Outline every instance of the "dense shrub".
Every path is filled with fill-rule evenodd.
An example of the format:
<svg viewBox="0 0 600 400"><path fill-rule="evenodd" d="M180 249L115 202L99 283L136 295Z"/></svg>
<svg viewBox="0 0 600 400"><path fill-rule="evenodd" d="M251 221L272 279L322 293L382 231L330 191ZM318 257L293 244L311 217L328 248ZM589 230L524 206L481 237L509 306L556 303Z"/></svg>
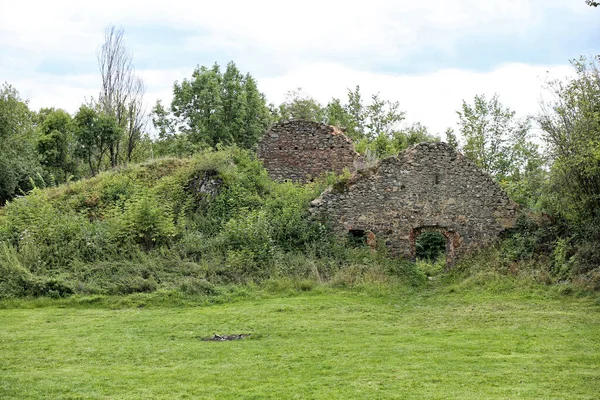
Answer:
<svg viewBox="0 0 600 400"><path fill-rule="evenodd" d="M440 254L445 254L446 239L440 232L425 232L417 237L415 245L416 254L416 258L431 261L435 260L440 257Z"/></svg>
<svg viewBox="0 0 600 400"><path fill-rule="evenodd" d="M156 198L147 192L143 191L134 196L125 203L123 215L115 217L119 225L117 234L122 241L131 240L142 245L146 251L151 250L155 245L168 244L170 240L175 234L175 227L171 210L168 205L159 204Z"/></svg>

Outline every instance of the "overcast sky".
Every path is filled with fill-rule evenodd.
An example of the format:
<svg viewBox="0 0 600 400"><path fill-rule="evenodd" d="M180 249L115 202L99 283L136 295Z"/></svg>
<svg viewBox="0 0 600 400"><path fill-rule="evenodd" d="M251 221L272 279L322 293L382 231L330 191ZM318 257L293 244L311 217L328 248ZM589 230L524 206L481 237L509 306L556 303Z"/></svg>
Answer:
<svg viewBox="0 0 600 400"><path fill-rule="evenodd" d="M366 95L379 91L383 98L399 101L410 122L421 121L435 134L456 123L456 112L463 99L472 99L475 94L499 94L501 101L523 115L537 111L543 82L549 77L560 78L570 75L569 59L600 53L600 9L587 6L583 0L371 0L362 2L325 0L284 1L245 0L197 1L107 0L90 2L81 0L21 1L0 0L0 80L9 82L29 101L32 108L55 107L74 112L86 97L97 96L100 85L95 51L102 42L104 28L112 23L124 27L126 45L134 54L135 67L147 84L147 101L150 107L158 97L170 102L173 81L188 77L197 65L225 64L230 60L235 61L241 71L251 73L270 102L280 104L286 91L300 87L325 105L332 96L345 98L347 89L359 84Z"/></svg>

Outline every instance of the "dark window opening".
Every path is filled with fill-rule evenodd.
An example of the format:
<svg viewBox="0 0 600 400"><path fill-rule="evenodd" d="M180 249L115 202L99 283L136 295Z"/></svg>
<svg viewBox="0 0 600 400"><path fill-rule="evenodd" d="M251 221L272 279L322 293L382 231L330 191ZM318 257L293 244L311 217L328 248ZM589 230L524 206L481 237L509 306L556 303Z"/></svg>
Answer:
<svg viewBox="0 0 600 400"><path fill-rule="evenodd" d="M348 242L350 246L357 247L361 247L366 245L367 243L367 236L365 230L355 229L351 229L348 233Z"/></svg>
<svg viewBox="0 0 600 400"><path fill-rule="evenodd" d="M416 258L422 260L434 261L446 253L446 237L438 232L424 232L416 238L415 246Z"/></svg>
<svg viewBox="0 0 600 400"><path fill-rule="evenodd" d="M440 184L439 183L439 174L436 173L434 176L434 185Z"/></svg>

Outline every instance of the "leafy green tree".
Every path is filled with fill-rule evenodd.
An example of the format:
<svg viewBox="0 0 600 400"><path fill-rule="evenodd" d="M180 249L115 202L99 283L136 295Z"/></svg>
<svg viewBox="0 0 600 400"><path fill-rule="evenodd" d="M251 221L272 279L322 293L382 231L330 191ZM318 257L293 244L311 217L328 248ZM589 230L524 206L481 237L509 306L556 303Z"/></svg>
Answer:
<svg viewBox="0 0 600 400"><path fill-rule="evenodd" d="M450 127L446 129L445 133L446 143L447 143L452 147L457 150L459 149L459 145L458 140L454 131L454 129Z"/></svg>
<svg viewBox="0 0 600 400"><path fill-rule="evenodd" d="M178 120L178 130L188 135L192 143L203 143L214 148L218 142L231 143L231 137L225 137L224 126L222 118L223 113L222 94L222 78L219 67L216 63L210 70L204 66L196 68L190 80L184 79L181 83L175 82L173 90L173 98L170 109Z"/></svg>
<svg viewBox="0 0 600 400"><path fill-rule="evenodd" d="M310 96L300 88L295 89L297 90L291 90L286 93L285 100L279 107L279 120L292 119L300 119L319 122L324 121L325 114L325 110L320 103Z"/></svg>
<svg viewBox="0 0 600 400"><path fill-rule="evenodd" d="M600 2L595 1L591 0L586 0L586 4L590 5L588 6L598 7L600 4Z"/></svg>
<svg viewBox="0 0 600 400"><path fill-rule="evenodd" d="M269 109L266 105L266 96L260 92L256 80L249 74L247 74L243 80L243 91L245 103L245 111L243 121L243 129L235 132L234 136L236 144L243 148L252 148L257 144L264 133L271 124L271 117Z"/></svg>
<svg viewBox="0 0 600 400"><path fill-rule="evenodd" d="M244 78L233 62L229 62L222 77L222 120L224 133L224 137L229 138L228 143L237 142L237 137L245 130L246 100L246 94L244 90Z"/></svg>
<svg viewBox="0 0 600 400"><path fill-rule="evenodd" d="M164 134L171 134L177 131L187 135L189 142L197 146L207 146L215 149L218 144L236 144L249 149L257 144L260 137L269 125L271 119L264 95L259 92L255 81L250 74L242 75L232 61L227 66L225 73L221 73L219 65L215 63L211 69L203 66L196 68L190 80L184 79L181 83L175 82L171 107L172 118L165 111L162 105L155 106L153 116L154 127Z"/></svg>
<svg viewBox="0 0 600 400"><path fill-rule="evenodd" d="M376 138L381 135L389 137L396 131L399 129L399 123L405 119L405 112L399 110L399 102L393 102L388 100L384 100L380 98L379 94L373 94L371 103L366 108L366 125L367 131L366 136L371 140Z"/></svg>
<svg viewBox="0 0 600 400"><path fill-rule="evenodd" d="M21 99L18 91L5 82L0 88L0 205L11 199L17 194L26 192L32 189L35 183L42 183L40 178L42 171L36 150L36 144L37 140L34 122L34 115L29 109L27 102Z"/></svg>
<svg viewBox="0 0 600 400"><path fill-rule="evenodd" d="M348 135L348 128L351 123L351 117L346 110L340 99L332 98L325 108L325 114L328 124L340 127L345 129Z"/></svg>
<svg viewBox="0 0 600 400"><path fill-rule="evenodd" d="M175 155L180 157L185 156L189 156L200 149L202 147L194 144L189 140L189 136L182 132L178 132L176 128L177 122L169 111L165 109L160 99L156 103L152 111L152 123L158 133L158 137L152 142L152 155L160 156Z"/></svg>
<svg viewBox="0 0 600 400"><path fill-rule="evenodd" d="M77 155L82 158L89 168L89 173L93 176L97 174L101 169L107 155L110 155L110 149L114 147L114 143L121 138L122 131L115 118L86 105L82 105L74 117L74 130L78 146L76 152ZM112 166L112 161L109 157L108 163Z"/></svg>
<svg viewBox="0 0 600 400"><path fill-rule="evenodd" d="M172 116L167 109L163 106L162 102L159 98L156 103L151 112L152 116L152 121L153 125L157 131L159 138L163 139L176 134L175 122Z"/></svg>
<svg viewBox="0 0 600 400"><path fill-rule="evenodd" d="M362 96L360 92L360 87L357 85L354 90L348 90L347 97L348 95L348 101L345 107L345 109L349 116L348 133L351 138L355 141L362 140L365 136L366 110L362 100Z"/></svg>
<svg viewBox="0 0 600 400"><path fill-rule="evenodd" d="M561 81L550 81L546 87L553 95L553 100L544 104L537 120L542 129L550 151L552 163L551 171L551 196L554 196L554 206L557 212L579 223L600 219L600 70L598 59L589 61L584 57L571 61L576 73L576 77Z"/></svg>
<svg viewBox="0 0 600 400"><path fill-rule="evenodd" d="M531 126L530 118L519 119L515 118L515 112L502 105L496 93L489 101L485 95L476 95L472 105L463 100L462 110L457 111L459 119L459 129L465 141L463 149L464 154L473 160L477 165L500 181L508 178L522 169L527 160L527 155L535 149L529 138Z"/></svg>
<svg viewBox="0 0 600 400"><path fill-rule="evenodd" d="M364 138L357 143L356 148L358 152L362 153L371 152L380 158L398 154L413 145L423 142L432 142L439 141L439 138L429 133L425 126L418 122L409 126L393 131L390 135L383 133L379 134L374 140L369 140L368 138Z"/></svg>
<svg viewBox="0 0 600 400"><path fill-rule="evenodd" d="M75 145L75 136L73 130L72 118L66 111L58 109L41 109L37 116L38 122L39 139L37 145L37 150L41 158L41 163L44 168L53 178L56 183L64 183L70 178L68 177L77 175L77 166L76 159L74 155Z"/></svg>

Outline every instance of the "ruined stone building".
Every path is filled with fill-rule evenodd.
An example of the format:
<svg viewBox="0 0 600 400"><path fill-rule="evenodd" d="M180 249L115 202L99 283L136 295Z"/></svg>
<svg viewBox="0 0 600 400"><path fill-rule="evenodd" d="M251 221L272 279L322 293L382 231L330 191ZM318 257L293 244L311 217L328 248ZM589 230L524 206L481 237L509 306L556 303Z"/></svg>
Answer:
<svg viewBox="0 0 600 400"><path fill-rule="evenodd" d="M329 189L312 203L312 213L326 215L333 225L334 230L341 234L365 235L373 247L376 241L383 241L392 254L414 259L416 238L423 232L434 231L441 233L446 239L446 257L448 265L473 248L486 244L497 238L500 232L515 225L518 208L491 178L472 162L445 143L421 143L396 156L385 158L374 168L357 172L347 185Z"/></svg>
<svg viewBox="0 0 600 400"><path fill-rule="evenodd" d="M352 142L339 128L316 122L300 120L289 120L274 125L264 136L259 146L258 155L271 177L276 180L289 180L297 182L307 182L324 173L332 171L340 174L345 169L354 171L354 163L361 158L355 150Z"/></svg>
<svg viewBox="0 0 600 400"><path fill-rule="evenodd" d="M304 182L326 171L341 172L345 167L355 172L350 181L327 190L317 199L312 202L311 211L316 217L327 219L337 233L341 235L363 236L371 247L383 243L393 255L414 259L416 239L421 233L431 231L440 232L446 239L446 257L448 265L470 250L493 241L504 230L515 225L518 208L491 178L472 162L445 143L421 143L396 156L389 157L366 169L360 167L361 161L351 142L339 129L318 123L297 120L280 123L267 132L260 146L259 155L272 178L279 180L290 180Z"/></svg>

